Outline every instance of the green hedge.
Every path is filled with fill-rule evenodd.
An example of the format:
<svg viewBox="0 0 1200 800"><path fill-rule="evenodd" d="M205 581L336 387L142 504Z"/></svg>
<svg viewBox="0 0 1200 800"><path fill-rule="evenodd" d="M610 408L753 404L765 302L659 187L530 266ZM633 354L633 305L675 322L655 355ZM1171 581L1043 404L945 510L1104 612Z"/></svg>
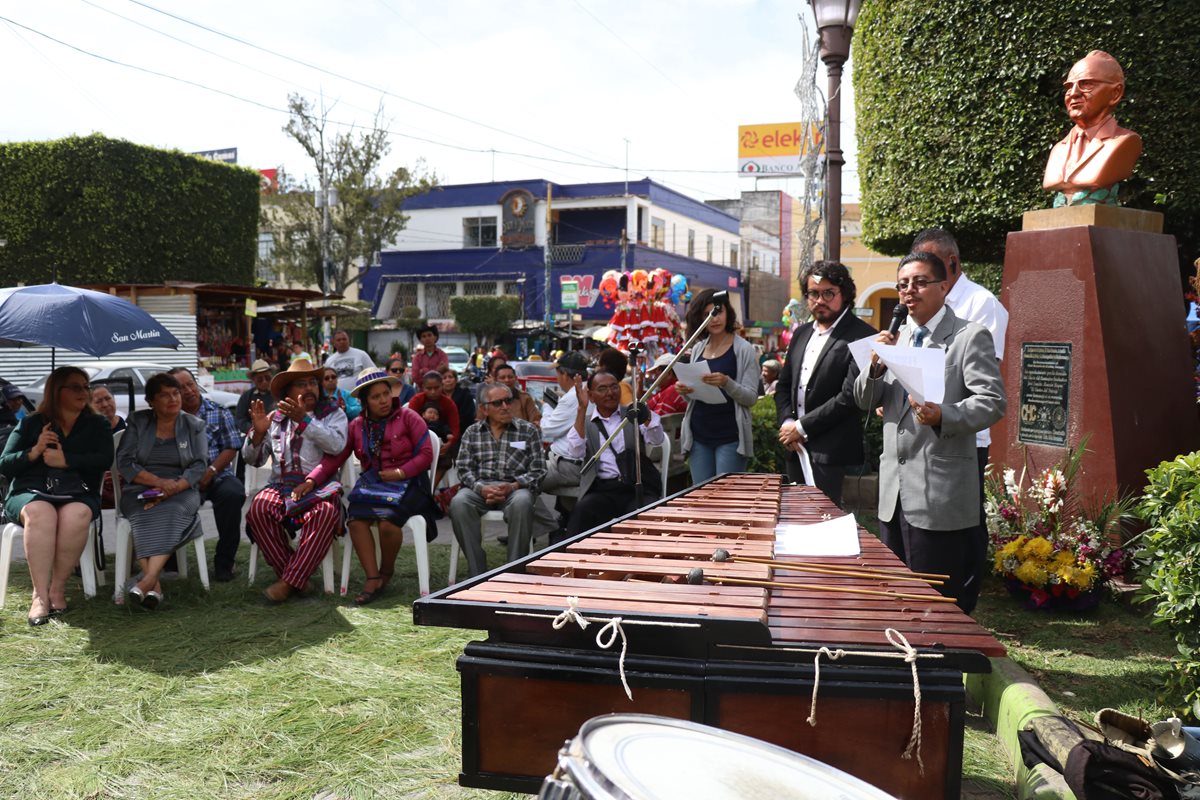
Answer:
<svg viewBox="0 0 1200 800"><path fill-rule="evenodd" d="M0 251L0 284L49 282L56 271L60 283L117 282L158 283L169 279L252 285L257 251L259 176L253 171L177 152L159 150L97 135L52 141L0 144L0 236L8 242Z"/></svg>
<svg viewBox="0 0 1200 800"><path fill-rule="evenodd" d="M1195 4L1162 0L1061 0L1055 3L1012 3L1007 0L868 0L858 20L852 51L864 240L872 248L894 256L906 253L915 230L938 224L955 231L966 258L1001 262L1007 231L1018 230L1021 212L1050 206L1052 195L1040 188L1049 148L1071 127L1062 103L1062 81L1071 65L1091 49L1104 49L1121 61L1126 73L1126 96L1115 112L1120 123L1142 135L1145 150L1132 179L1122 187L1125 205L1166 212L1166 231L1178 237L1186 257L1200 245L1200 160L1196 154L1195 109L1200 108L1200 85L1191 66L1200 50L1200 18Z"/></svg>
<svg viewBox="0 0 1200 800"><path fill-rule="evenodd" d="M1168 627L1176 640L1177 652L1173 662L1174 670L1164 687L1160 702L1182 716L1200 719L1200 451L1178 457L1147 471L1149 482L1137 510L1147 526L1137 557L1142 585L1140 599L1154 606L1154 623Z"/></svg>

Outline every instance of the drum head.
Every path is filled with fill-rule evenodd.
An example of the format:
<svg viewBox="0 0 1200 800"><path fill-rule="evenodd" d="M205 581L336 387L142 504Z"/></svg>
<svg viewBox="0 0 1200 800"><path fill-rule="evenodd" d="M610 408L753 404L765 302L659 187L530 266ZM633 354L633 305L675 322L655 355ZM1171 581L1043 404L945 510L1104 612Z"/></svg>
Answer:
<svg viewBox="0 0 1200 800"><path fill-rule="evenodd" d="M748 798L771 798L775 800L890 800L894 798L856 778L816 760L758 740L695 723L645 715L609 715L589 720L581 729L573 747L587 765L588 777L612 792L612 796L637 800L673 800L677 798L703 798L707 800L744 800Z"/></svg>

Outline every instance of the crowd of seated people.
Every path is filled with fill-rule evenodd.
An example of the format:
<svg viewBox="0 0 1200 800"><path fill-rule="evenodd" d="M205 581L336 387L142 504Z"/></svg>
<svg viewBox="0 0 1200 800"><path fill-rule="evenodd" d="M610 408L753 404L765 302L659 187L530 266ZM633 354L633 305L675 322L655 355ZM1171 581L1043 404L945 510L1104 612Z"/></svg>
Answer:
<svg viewBox="0 0 1200 800"><path fill-rule="evenodd" d="M612 497L626 477L626 439L619 439L597 475L581 483L580 465L594 453L586 423L580 435L577 416L595 414L600 396L605 421L631 412L607 386L624 382L606 370L598 388L583 353L565 353L555 363L559 389L541 406L521 387L516 372L499 351L487 362L487 378L477 391L437 357L436 339L427 329L421 361L435 366L406 383L407 361L396 355L383 367L369 366L348 380L338 368L316 366L298 351L283 371L260 359L247 370L251 384L233 412L205 399L191 370L178 368L151 376L145 386L145 407L122 418L109 388L89 385L85 371L63 366L50 375L42 404L17 422L0 456L0 472L10 486L3 503L6 518L21 525L33 589L28 619L39 626L67 610L66 587L101 508L117 506L129 525L137 572L123 589L126 603L153 610L166 600L162 579L176 550L203 534L198 509L209 501L218 533L212 572L218 582L233 580L242 531L257 545L276 578L263 594L275 604L305 592L337 535L347 531L366 578L353 602L370 604L389 588L406 521L415 514L435 521L434 489L452 467L457 473L457 492L447 509L472 575L486 569L479 519L489 510L501 510L509 527L509 560L528 554L535 531L559 536L619 505L588 495L602 491ZM247 499L245 468L270 466L264 486ZM341 485L342 466L353 457L361 467L356 485ZM438 474L430 481L431 431L440 445ZM662 439L657 414L643 410L653 422L647 445ZM553 509L538 502L542 489L562 494ZM581 492L585 515L572 511Z"/></svg>

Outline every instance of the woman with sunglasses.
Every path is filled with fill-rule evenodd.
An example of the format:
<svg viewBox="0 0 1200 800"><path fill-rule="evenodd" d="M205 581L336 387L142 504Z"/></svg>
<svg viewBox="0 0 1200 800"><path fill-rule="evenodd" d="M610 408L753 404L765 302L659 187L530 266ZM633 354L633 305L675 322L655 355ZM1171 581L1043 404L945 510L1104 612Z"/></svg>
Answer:
<svg viewBox="0 0 1200 800"><path fill-rule="evenodd" d="M40 626L67 610L66 579L73 573L85 545L91 522L100 515L100 482L105 469L113 464L113 442L110 424L89 406L88 375L77 367L61 367L52 372L46 384L44 398L35 412L25 417L9 437L0 460L0 473L12 480L4 507L7 517L24 528L24 547L33 587L32 600L27 619L31 626Z"/></svg>
<svg viewBox="0 0 1200 800"><path fill-rule="evenodd" d="M333 368L325 366L322 373L322 384L326 395L337 402L346 414L348 420L352 420L360 414L362 410L361 404L355 395L348 391L338 387L338 374Z"/></svg>
<svg viewBox="0 0 1200 800"><path fill-rule="evenodd" d="M393 356L388 362L386 369L388 375L396 380L391 389L392 397L398 400L400 404L404 405L408 404L416 393L416 389L403 380L407 369L405 361L401 356Z"/></svg>

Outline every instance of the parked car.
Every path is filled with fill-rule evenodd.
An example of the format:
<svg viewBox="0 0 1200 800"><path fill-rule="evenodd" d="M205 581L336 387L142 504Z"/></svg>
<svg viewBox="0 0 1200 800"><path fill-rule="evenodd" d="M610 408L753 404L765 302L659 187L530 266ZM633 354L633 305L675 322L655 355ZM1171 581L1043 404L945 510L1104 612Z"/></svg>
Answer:
<svg viewBox="0 0 1200 800"><path fill-rule="evenodd" d="M521 387L525 391L540 405L543 399L543 395L548 388L557 387L557 375L555 366L552 362L538 361L514 361L509 363L514 369Z"/></svg>
<svg viewBox="0 0 1200 800"><path fill-rule="evenodd" d="M467 370L469 362L469 354L465 349L455 346L448 346L442 348L448 357L450 367L456 371L459 375L463 375Z"/></svg>
<svg viewBox="0 0 1200 800"><path fill-rule="evenodd" d="M129 416L129 386L133 387L134 409L147 407L144 397L145 383L154 374L165 371L161 365L142 362L79 362L72 365L82 369L88 374L90 383L102 383L108 386L115 398L118 414L123 417ZM206 398L231 411L235 409L240 396L235 393L219 390L209 390L202 386L201 390ZM27 398L35 403L40 402L48 376L43 376L26 389Z"/></svg>

